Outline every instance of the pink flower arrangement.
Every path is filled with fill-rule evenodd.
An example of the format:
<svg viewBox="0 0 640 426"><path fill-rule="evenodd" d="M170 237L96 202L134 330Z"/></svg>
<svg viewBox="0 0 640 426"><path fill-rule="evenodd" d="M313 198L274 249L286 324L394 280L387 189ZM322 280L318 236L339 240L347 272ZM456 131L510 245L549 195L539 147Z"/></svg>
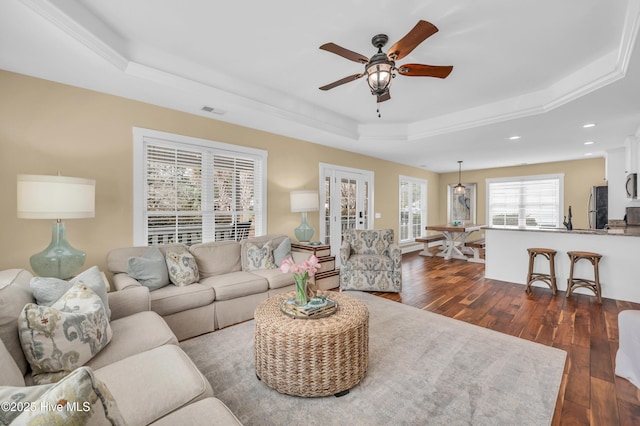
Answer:
<svg viewBox="0 0 640 426"><path fill-rule="evenodd" d="M320 262L319 264L318 259L314 254L310 258L304 261L300 265L295 263L292 257L290 257L283 260L279 269L281 272L286 273L290 272L295 275L302 276L307 275L307 277L313 277L315 274L321 267Z"/></svg>

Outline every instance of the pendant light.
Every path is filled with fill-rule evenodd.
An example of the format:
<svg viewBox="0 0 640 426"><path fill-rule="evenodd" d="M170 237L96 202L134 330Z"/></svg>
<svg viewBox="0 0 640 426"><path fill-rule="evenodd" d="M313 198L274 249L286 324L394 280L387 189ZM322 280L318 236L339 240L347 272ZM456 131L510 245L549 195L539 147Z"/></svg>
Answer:
<svg viewBox="0 0 640 426"><path fill-rule="evenodd" d="M465 192L465 186L461 184L461 165L463 161L462 160L458 160L459 168L459 182L454 188L454 193L458 195L463 195Z"/></svg>

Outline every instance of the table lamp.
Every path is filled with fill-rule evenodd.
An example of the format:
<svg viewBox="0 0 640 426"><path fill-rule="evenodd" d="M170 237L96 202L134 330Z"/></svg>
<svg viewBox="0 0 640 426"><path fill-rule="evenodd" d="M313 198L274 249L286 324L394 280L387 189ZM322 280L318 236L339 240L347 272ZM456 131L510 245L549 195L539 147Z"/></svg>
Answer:
<svg viewBox="0 0 640 426"><path fill-rule="evenodd" d="M33 270L39 276L67 279L74 276L79 271L85 260L85 253L72 247L66 240L65 224L61 219L91 218L95 216L95 180L72 177L44 175L21 175L17 175L17 217L27 219L57 219L53 224L51 242L45 250L30 257L30 263Z"/></svg>
<svg viewBox="0 0 640 426"><path fill-rule="evenodd" d="M294 231L296 237L299 242L309 242L314 233L314 228L307 223L307 212L319 210L319 204L318 191L314 190L299 190L290 192L290 198L291 212L302 212L302 223Z"/></svg>

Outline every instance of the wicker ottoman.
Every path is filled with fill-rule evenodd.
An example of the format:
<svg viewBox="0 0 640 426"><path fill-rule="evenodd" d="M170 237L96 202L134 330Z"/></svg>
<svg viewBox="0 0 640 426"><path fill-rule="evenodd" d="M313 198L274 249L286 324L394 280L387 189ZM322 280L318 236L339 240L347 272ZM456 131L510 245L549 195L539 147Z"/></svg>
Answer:
<svg viewBox="0 0 640 426"><path fill-rule="evenodd" d="M284 299L293 297L293 293L277 295L266 300L255 309L255 368L257 377L270 387L281 393L305 397L314 397L345 394L363 378L368 367L368 323L369 313L364 303L342 293L328 292L320 292L338 303L338 310L333 315L318 319L294 319L281 312L280 305Z"/></svg>

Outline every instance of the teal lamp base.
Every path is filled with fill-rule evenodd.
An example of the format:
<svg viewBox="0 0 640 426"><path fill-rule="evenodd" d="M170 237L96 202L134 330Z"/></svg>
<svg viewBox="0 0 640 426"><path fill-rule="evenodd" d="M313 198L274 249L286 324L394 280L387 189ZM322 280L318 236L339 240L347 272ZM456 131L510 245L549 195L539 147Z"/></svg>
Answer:
<svg viewBox="0 0 640 426"><path fill-rule="evenodd" d="M52 239L50 244L45 250L30 257L30 263L33 270L36 274L42 277L54 277L62 279L67 279L72 277L78 273L85 261L86 255L85 253L72 247L66 240L66 235L65 224L62 222L54 222L52 230Z"/></svg>
<svg viewBox="0 0 640 426"><path fill-rule="evenodd" d="M302 223L296 229L295 227L294 233L296 237L299 242L307 242L311 241L311 239L314 233L314 228L310 226L307 222L307 213L302 211Z"/></svg>

